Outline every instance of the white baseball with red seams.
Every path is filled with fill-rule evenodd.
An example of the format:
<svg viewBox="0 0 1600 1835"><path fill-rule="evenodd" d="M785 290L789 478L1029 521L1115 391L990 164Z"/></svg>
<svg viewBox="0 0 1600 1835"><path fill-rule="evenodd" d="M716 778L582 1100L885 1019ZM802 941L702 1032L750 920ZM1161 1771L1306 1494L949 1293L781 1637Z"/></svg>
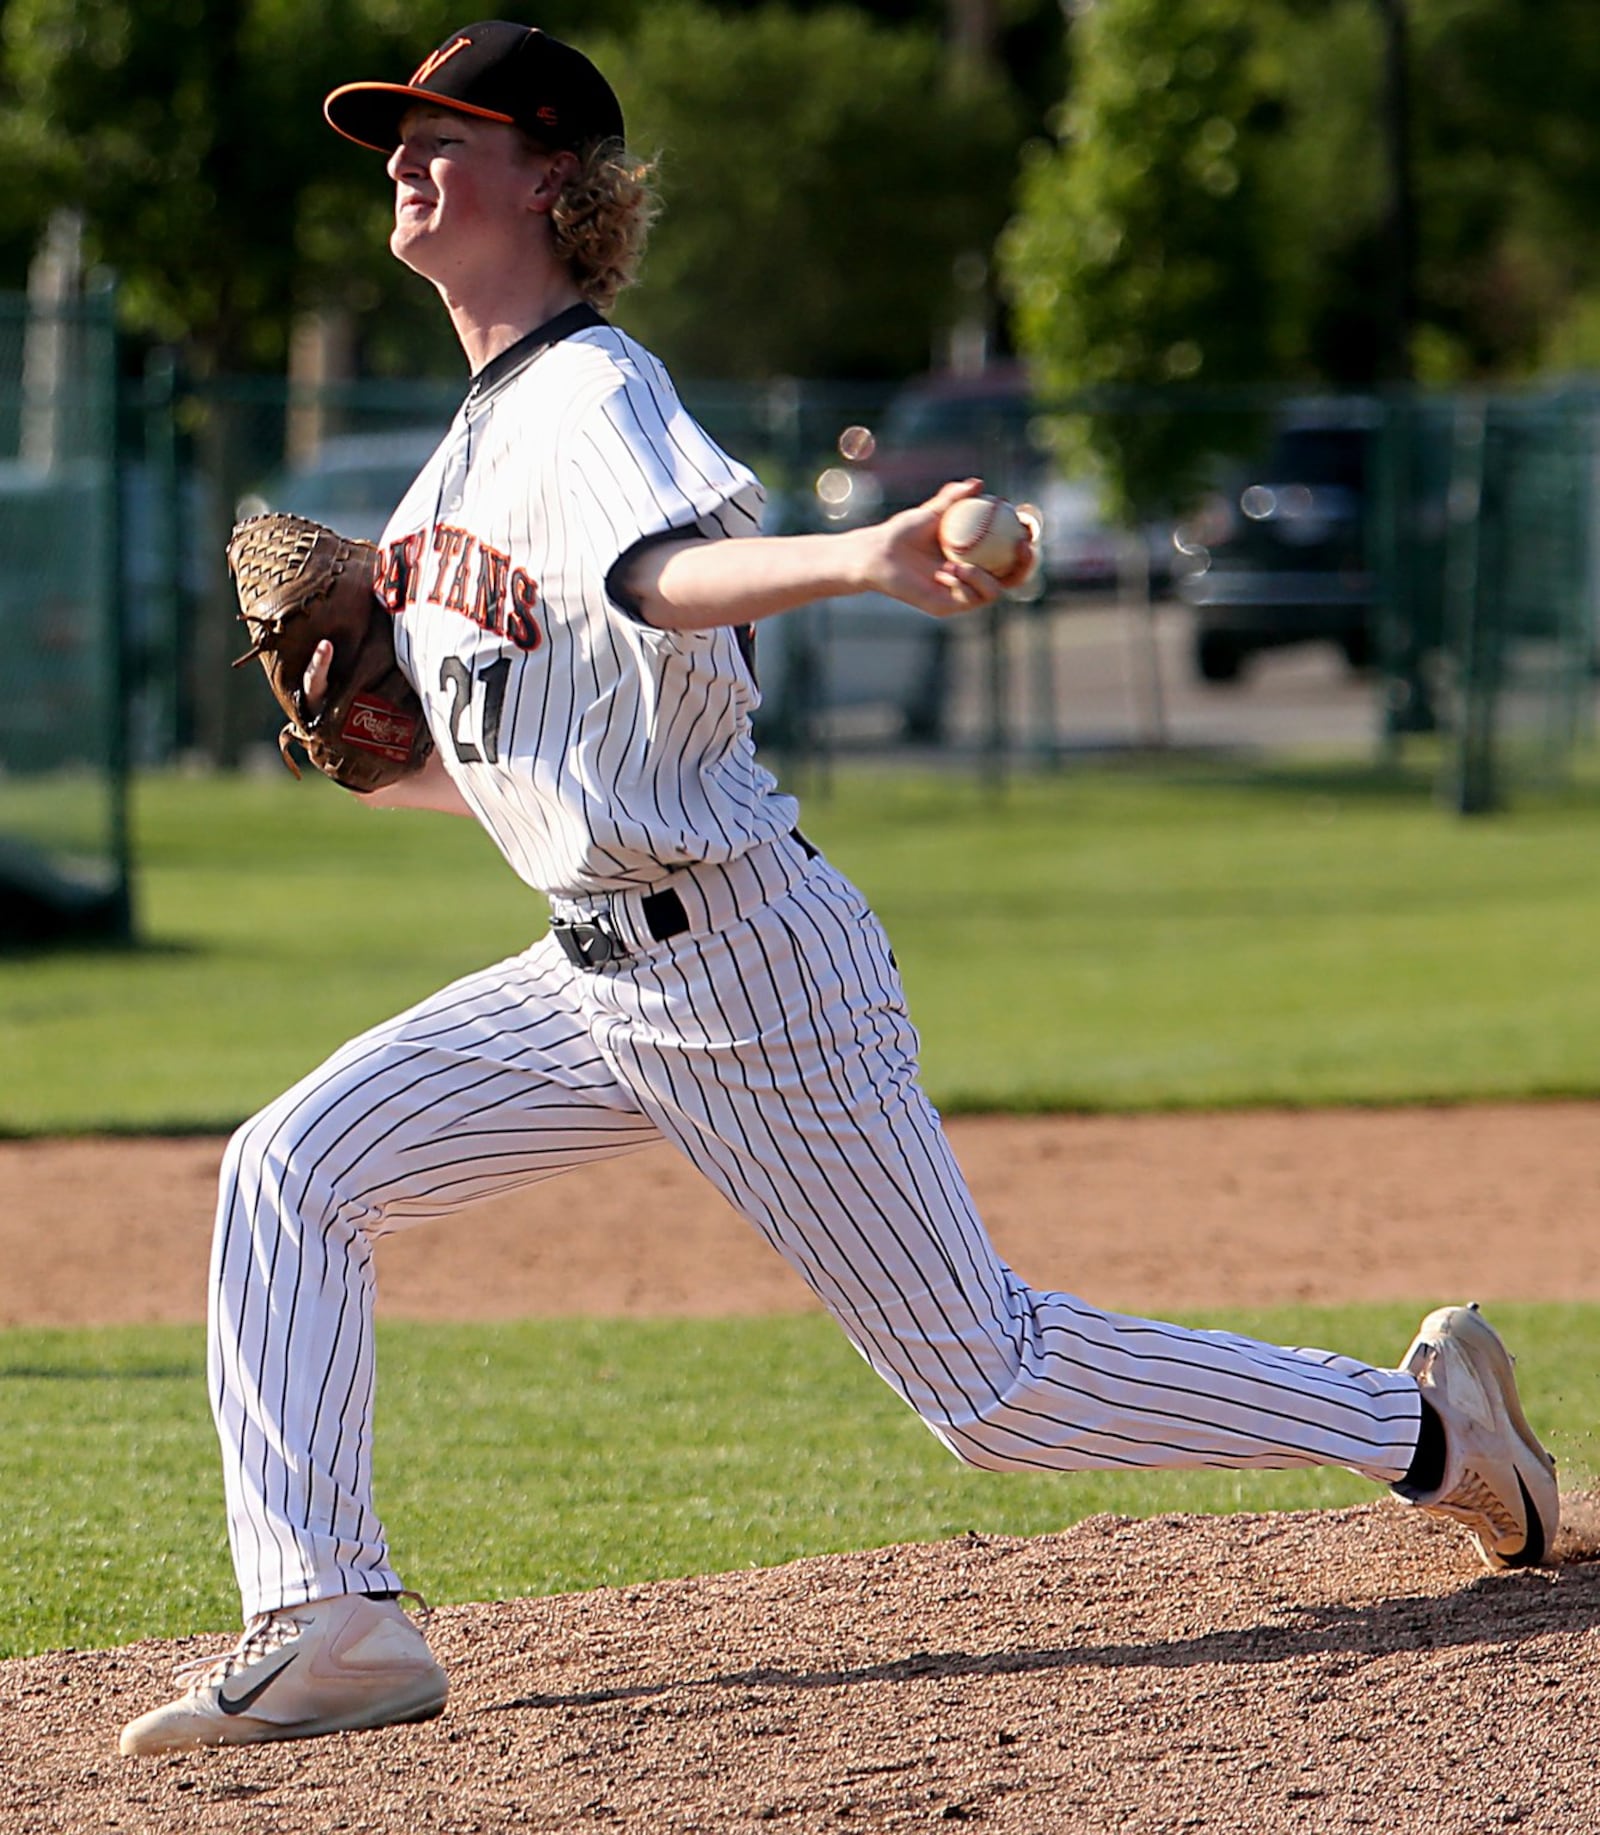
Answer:
<svg viewBox="0 0 1600 1835"><path fill-rule="evenodd" d="M940 547L949 558L967 561L1004 580L1017 569L1031 532L1016 507L1000 497L979 495L959 500L943 513L939 528Z"/></svg>

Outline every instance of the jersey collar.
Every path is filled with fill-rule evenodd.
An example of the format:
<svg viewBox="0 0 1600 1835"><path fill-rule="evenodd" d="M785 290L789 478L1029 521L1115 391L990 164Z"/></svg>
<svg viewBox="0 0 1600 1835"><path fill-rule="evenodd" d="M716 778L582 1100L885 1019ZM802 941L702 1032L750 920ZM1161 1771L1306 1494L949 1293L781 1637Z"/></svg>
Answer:
<svg viewBox="0 0 1600 1835"><path fill-rule="evenodd" d="M566 309L525 335L488 362L472 377L466 398L467 405L473 404L508 381L546 348L582 330L605 326L607 322L589 303L583 302Z"/></svg>

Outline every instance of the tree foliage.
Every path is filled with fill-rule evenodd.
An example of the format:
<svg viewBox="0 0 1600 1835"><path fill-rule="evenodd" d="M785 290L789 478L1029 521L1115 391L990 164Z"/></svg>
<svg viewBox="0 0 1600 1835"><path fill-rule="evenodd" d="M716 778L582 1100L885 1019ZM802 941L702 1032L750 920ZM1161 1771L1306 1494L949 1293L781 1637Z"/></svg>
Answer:
<svg viewBox="0 0 1600 1835"><path fill-rule="evenodd" d="M607 48L603 59L628 109L631 140L659 156L665 214L656 229L642 287L624 300L620 317L678 368L699 375L757 379L777 374L894 375L923 367L956 305L955 262L969 250L985 258L1007 213L1017 137L1015 114L998 83L952 85L938 38L920 27L886 28L838 6L800 15L774 5L739 17L721 16L695 0L678 0L643 14L630 37Z"/></svg>
<svg viewBox="0 0 1600 1835"><path fill-rule="evenodd" d="M0 134L39 228L54 205L82 211L90 256L119 272L129 327L151 338L181 342L212 370L279 365L297 310L344 305L360 314L367 365L383 372L460 363L435 298L387 256L390 192L379 159L336 138L321 119L322 96L342 80L401 76L459 20L459 8L420 0L9 0L4 9L4 80L13 100ZM540 23L596 52L623 96L635 138L662 149L670 209L634 319L678 365L717 375L905 370L922 363L951 296L951 260L964 249L986 250L1004 215L1017 129L999 80L949 94L937 33L922 24L876 25L865 14L824 6L801 16L776 7L722 14L692 0L658 9L552 0Z"/></svg>
<svg viewBox="0 0 1600 1835"><path fill-rule="evenodd" d="M131 322L157 337L192 339L225 364L281 352L284 315L299 280L293 212L317 129L318 9L289 0L253 5L206 0L10 0L4 22L7 69L17 102L5 133L13 163L29 173L41 205L70 205L84 212L91 253L120 272Z"/></svg>
<svg viewBox="0 0 1600 1835"><path fill-rule="evenodd" d="M1600 37L1591 0L1412 0L1419 239L1419 367L1436 381L1526 375L1547 365L1600 364L1600 229L1592 204L1600 188L1600 138L1593 99L1600 88Z"/></svg>
<svg viewBox="0 0 1600 1835"><path fill-rule="evenodd" d="M1384 377L1394 276L1386 213L1402 176L1416 201L1409 350L1416 373L1429 382L1514 379L1551 363L1600 362L1600 236L1592 208L1600 167L1592 98L1600 81L1600 43L1588 0L1407 0L1409 132L1403 173L1396 171L1386 139L1385 7L1376 0L1078 0L1069 85L1055 141L1028 150L1017 217L1001 246L1021 342L1056 389L1152 389L1178 382L1195 399L1206 386L1257 383L1370 385ZM1104 413L1070 426L1107 468L1125 506L1178 493L1225 424L1215 417Z"/></svg>
<svg viewBox="0 0 1600 1835"><path fill-rule="evenodd" d="M639 141L660 151L667 212L627 319L682 371L721 375L902 373L924 364L953 307L952 262L986 254L1008 206L1019 133L1039 119L1040 84L1064 86L1057 139L1031 146L1003 259L1021 338L1054 384L1068 387L1277 380L1363 383L1379 372L1385 207L1380 0L1056 0L790 0L790 7L730 0L547 0L540 23L596 51L614 74ZM89 255L119 271L130 330L177 343L217 370L280 365L297 311L333 304L360 316L365 366L381 373L456 370L460 358L434 297L388 257L389 193L380 158L337 139L321 120L322 95L342 80L403 75L461 16L439 0L0 0L0 141L13 181L0 201L0 279L16 285L52 207L82 211ZM1412 50L1412 173L1417 204L1415 362L1427 380L1505 379L1551 364L1600 363L1600 140L1592 108L1600 73L1592 0L1405 0ZM1185 438L1145 438L1140 491L1187 462ZM976 28L999 52L962 86L949 43Z"/></svg>
<svg viewBox="0 0 1600 1835"><path fill-rule="evenodd" d="M459 8L434 0L52 0L7 0L2 20L5 86L10 102L0 133L10 169L23 176L38 230L54 207L69 206L84 214L89 255L118 272L128 327L149 337L183 344L203 368L236 369L281 363L295 311L316 304L349 304L423 321L416 288L402 285L386 252L391 201L380 158L337 139L321 117L322 97L341 82L368 77L403 79L424 51L460 20ZM546 12L579 18L577 0L559 0ZM581 16L601 25L620 16L592 5Z"/></svg>
<svg viewBox="0 0 1600 1835"><path fill-rule="evenodd" d="M1259 0L1103 0L1080 17L1073 90L1062 112L1060 144L1036 151L1023 170L1020 212L1002 245L1003 266L1015 300L1019 339L1047 386L1062 392L1150 389L1179 382L1232 383L1278 371L1289 356L1287 328L1278 313L1271 278L1285 258L1269 220L1267 174L1283 129L1282 77L1258 29ZM1089 422L1086 434L1124 512L1141 512L1181 491L1205 451L1212 430L1198 418L1108 409Z"/></svg>

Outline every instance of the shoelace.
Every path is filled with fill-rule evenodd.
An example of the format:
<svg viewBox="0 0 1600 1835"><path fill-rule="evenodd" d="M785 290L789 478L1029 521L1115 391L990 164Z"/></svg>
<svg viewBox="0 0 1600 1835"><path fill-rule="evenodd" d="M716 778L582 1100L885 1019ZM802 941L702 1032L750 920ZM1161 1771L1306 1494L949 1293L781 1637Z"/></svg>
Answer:
<svg viewBox="0 0 1600 1835"><path fill-rule="evenodd" d="M1486 1520L1500 1536L1512 1536L1522 1527L1504 1499L1476 1473L1469 1471L1448 1497L1438 1500L1436 1508L1470 1525L1475 1520Z"/></svg>
<svg viewBox="0 0 1600 1835"><path fill-rule="evenodd" d="M412 1589L402 1589L393 1596L398 1600L411 1601L415 1603L415 1618L419 1628L425 1636L433 1614L433 1610L424 1596Z"/></svg>
<svg viewBox="0 0 1600 1835"><path fill-rule="evenodd" d="M287 1609L259 1616L249 1623L233 1649L219 1656L214 1655L187 1660L174 1668L174 1681L194 1692L208 1686L219 1685L234 1674L300 1636L304 1627Z"/></svg>
<svg viewBox="0 0 1600 1835"><path fill-rule="evenodd" d="M290 1607L256 1617L249 1623L233 1649L222 1654L189 1659L176 1666L173 1672L174 1681L193 1692L205 1687L219 1685L231 1676L300 1636L305 1628ZM391 1597L415 1602L418 1625L425 1635L433 1610L421 1594L410 1589L402 1589Z"/></svg>

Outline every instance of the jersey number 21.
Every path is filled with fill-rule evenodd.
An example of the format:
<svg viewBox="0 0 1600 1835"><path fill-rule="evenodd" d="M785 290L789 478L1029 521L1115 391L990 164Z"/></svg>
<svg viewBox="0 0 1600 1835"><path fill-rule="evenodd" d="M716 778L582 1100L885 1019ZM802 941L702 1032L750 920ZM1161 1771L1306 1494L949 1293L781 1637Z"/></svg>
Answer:
<svg viewBox="0 0 1600 1835"><path fill-rule="evenodd" d="M441 662L439 687L450 695L449 734L457 758L461 763L498 762L500 727L511 666L510 658L501 657L479 670L475 677L460 657L448 656ZM463 733L463 726L481 688L481 716L479 722L481 748Z"/></svg>

